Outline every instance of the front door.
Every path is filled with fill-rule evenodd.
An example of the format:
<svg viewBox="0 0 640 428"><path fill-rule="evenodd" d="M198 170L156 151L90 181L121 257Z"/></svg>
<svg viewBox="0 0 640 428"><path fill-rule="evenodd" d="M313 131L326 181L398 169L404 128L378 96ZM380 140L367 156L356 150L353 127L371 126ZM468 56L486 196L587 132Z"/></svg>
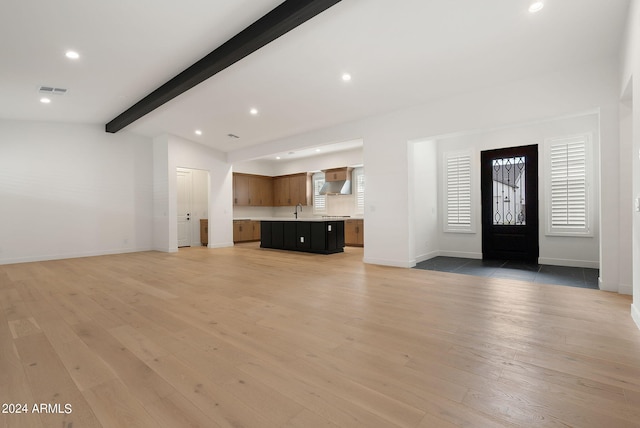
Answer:
<svg viewBox="0 0 640 428"><path fill-rule="evenodd" d="M538 234L538 149L536 145L481 151L482 234L483 259L522 260L537 262L539 253Z"/></svg>

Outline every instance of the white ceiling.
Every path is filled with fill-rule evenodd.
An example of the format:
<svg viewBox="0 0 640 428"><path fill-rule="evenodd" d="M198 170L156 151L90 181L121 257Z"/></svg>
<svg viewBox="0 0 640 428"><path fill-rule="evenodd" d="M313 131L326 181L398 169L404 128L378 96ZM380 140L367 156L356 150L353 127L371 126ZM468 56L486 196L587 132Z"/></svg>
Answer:
<svg viewBox="0 0 640 428"><path fill-rule="evenodd" d="M147 137L170 133L228 152L277 139L477 89L553 71L617 55L630 0L546 0L544 10L534 15L527 13L529 0L344 0L338 4L124 129ZM281 0L185 0L178 2L151 0L120 0L98 1L76 0L24 0L3 2L0 15L0 118L104 124L279 4ZM52 96L53 102L45 106L39 102L38 85L50 85L69 89L65 96ZM63 55L68 48L79 51L81 58L73 62ZM343 72L350 72L354 78L347 84L340 79ZM259 108L258 116L248 114L251 107ZM195 136L194 129L202 129L203 136ZM228 138L229 133L239 135L239 139Z"/></svg>

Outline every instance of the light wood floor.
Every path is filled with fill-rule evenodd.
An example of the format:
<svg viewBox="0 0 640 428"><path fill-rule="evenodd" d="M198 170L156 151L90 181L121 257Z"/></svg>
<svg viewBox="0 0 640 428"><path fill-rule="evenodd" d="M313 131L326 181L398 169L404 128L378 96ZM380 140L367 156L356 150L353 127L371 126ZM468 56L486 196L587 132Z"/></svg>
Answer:
<svg viewBox="0 0 640 428"><path fill-rule="evenodd" d="M505 426L640 427L640 332L630 319L630 298L602 291L362 264L362 249L348 248L346 253L326 256L259 249L255 243L224 249L186 248L173 255L154 252L0 266L0 403L27 403L28 414L0 414L0 427L305 427L500 427ZM71 414L33 414L33 404L71 404Z"/></svg>

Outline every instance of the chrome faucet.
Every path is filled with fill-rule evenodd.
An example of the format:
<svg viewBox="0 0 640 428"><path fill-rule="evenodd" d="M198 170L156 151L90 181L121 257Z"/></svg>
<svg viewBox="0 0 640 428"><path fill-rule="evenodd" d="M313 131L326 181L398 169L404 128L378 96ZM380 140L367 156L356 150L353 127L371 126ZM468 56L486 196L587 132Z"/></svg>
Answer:
<svg viewBox="0 0 640 428"><path fill-rule="evenodd" d="M300 203L298 203L295 208L295 210L294 214L296 219L298 218L298 207L300 208L300 212L302 212L302 204Z"/></svg>

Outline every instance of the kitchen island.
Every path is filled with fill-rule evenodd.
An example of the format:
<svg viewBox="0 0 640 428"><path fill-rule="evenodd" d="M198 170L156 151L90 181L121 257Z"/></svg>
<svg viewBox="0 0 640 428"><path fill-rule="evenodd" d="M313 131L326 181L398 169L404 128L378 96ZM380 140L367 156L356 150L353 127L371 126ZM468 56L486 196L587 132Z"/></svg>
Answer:
<svg viewBox="0 0 640 428"><path fill-rule="evenodd" d="M284 219L262 220L260 225L261 237L261 248L266 248L308 252L326 254L344 252L344 220L327 218L317 219Z"/></svg>

